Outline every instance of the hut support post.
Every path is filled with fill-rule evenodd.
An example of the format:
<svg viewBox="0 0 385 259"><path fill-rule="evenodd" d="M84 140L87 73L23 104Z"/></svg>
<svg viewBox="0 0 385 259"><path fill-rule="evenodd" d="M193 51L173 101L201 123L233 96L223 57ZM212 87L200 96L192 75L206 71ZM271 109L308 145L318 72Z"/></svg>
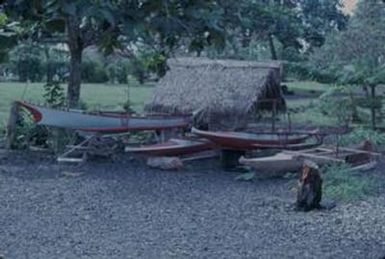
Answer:
<svg viewBox="0 0 385 259"><path fill-rule="evenodd" d="M291 132L291 115L289 111L287 114L288 118L288 122L289 132Z"/></svg>
<svg viewBox="0 0 385 259"><path fill-rule="evenodd" d="M14 143L14 142L16 135L17 121L18 123L20 107L18 103L16 102L14 102L11 107L10 113L6 129L6 147L7 149L11 149Z"/></svg>
<svg viewBox="0 0 385 259"><path fill-rule="evenodd" d="M275 132L275 128L276 112L276 108L277 110L276 104L277 106L276 100L273 100L273 104L272 117L272 132Z"/></svg>

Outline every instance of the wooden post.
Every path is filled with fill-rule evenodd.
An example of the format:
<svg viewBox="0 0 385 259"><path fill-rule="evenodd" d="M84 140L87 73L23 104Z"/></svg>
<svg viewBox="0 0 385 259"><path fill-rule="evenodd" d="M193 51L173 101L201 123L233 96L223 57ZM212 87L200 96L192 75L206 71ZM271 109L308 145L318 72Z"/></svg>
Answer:
<svg viewBox="0 0 385 259"><path fill-rule="evenodd" d="M273 101L273 107L272 122L272 132L275 132L275 128L276 112L276 107L277 109L276 104L277 104L275 98Z"/></svg>
<svg viewBox="0 0 385 259"><path fill-rule="evenodd" d="M18 103L16 102L14 102L11 107L10 113L6 130L6 147L7 149L11 149L13 146L16 135L17 121L18 123L20 107Z"/></svg>
<svg viewBox="0 0 385 259"><path fill-rule="evenodd" d="M288 118L288 123L289 131L290 133L292 129L291 124L291 115L289 111L287 114Z"/></svg>
<svg viewBox="0 0 385 259"><path fill-rule="evenodd" d="M376 128L376 115L375 98L376 94L375 93L375 88L376 86L374 85L369 86L371 87L371 115L372 129L375 130Z"/></svg>

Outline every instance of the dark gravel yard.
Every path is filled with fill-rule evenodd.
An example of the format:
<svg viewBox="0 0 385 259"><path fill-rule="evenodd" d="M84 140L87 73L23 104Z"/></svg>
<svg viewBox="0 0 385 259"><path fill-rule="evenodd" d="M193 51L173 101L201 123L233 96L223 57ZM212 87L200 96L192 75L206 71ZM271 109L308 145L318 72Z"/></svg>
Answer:
<svg viewBox="0 0 385 259"><path fill-rule="evenodd" d="M52 158L34 153L13 153L0 160L0 253L6 258L380 258L385 256L385 193L370 197L363 201L350 204L339 204L334 210L305 213L292 211L291 205L295 198L295 179L278 179L241 182L233 180L236 174L220 171L214 162L196 163L179 172L163 172L149 169L138 162L121 159L119 163L91 163L78 167L56 164Z"/></svg>

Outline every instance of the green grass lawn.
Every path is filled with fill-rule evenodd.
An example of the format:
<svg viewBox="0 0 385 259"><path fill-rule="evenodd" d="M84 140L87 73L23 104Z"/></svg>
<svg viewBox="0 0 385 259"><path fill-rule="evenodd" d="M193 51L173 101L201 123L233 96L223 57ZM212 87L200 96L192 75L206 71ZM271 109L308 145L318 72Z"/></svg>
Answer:
<svg viewBox="0 0 385 259"><path fill-rule="evenodd" d="M127 85L94 84L82 84L81 93L81 100L87 104L87 107L91 110L122 110L122 106L127 100L127 92L129 88L130 101L134 109L140 111L142 110L144 102L149 98L153 88L151 83L141 86L135 84L128 88ZM15 100L25 100L35 102L43 102L43 87L44 83L0 83L0 94L1 98L0 107L0 122L2 127L7 120L11 103Z"/></svg>
<svg viewBox="0 0 385 259"><path fill-rule="evenodd" d="M323 92L327 90L331 85L325 84L320 83L311 81L296 81L294 82L287 82L283 83L286 84L290 90L299 91L297 90L306 91L318 91Z"/></svg>

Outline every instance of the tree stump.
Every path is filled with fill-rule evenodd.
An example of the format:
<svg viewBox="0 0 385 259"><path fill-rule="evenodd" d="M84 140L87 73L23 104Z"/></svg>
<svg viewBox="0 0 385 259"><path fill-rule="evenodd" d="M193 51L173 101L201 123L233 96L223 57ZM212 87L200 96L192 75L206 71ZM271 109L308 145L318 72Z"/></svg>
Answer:
<svg viewBox="0 0 385 259"><path fill-rule="evenodd" d="M320 203L322 198L322 178L317 165L313 162L309 161L305 161L300 176L298 185L296 207L297 210L305 211L309 211L315 209L320 209L321 207Z"/></svg>

